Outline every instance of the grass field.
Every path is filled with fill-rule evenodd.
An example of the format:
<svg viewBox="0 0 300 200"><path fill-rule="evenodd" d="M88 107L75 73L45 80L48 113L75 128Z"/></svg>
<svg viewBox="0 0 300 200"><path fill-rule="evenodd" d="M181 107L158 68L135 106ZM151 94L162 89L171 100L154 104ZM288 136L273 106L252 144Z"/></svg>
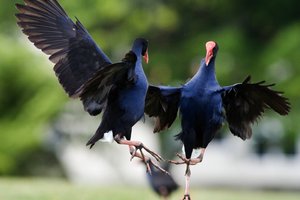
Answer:
<svg viewBox="0 0 300 200"><path fill-rule="evenodd" d="M131 187L126 187L122 186L118 187L109 187L105 188L101 187L82 185L75 185L62 180L36 179L0 178L0 200L107 200L151 200L160 199L147 188ZM278 192L274 191L241 190L225 189L193 189L191 193L193 200L300 200L300 192L294 192L282 191ZM179 200L182 196L182 190L180 190L172 196L170 200Z"/></svg>

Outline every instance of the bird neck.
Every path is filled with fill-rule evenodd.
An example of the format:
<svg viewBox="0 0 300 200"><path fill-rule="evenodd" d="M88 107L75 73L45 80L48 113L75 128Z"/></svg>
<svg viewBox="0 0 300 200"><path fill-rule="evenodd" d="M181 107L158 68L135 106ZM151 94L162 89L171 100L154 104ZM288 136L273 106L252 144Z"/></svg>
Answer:
<svg viewBox="0 0 300 200"><path fill-rule="evenodd" d="M197 72L194 76L189 82L189 84L194 85L192 86L203 88L207 88L207 85L213 87L213 86L217 86L219 85L216 78L215 71L215 60L213 57L212 59L209 64L210 65L206 65L205 61L203 58L202 60L199 68Z"/></svg>
<svg viewBox="0 0 300 200"><path fill-rule="evenodd" d="M137 58L136 63L138 65L141 67L142 59L142 54L141 56L142 52L142 46L139 44L135 44L135 42L132 48L132 50L135 54Z"/></svg>
<svg viewBox="0 0 300 200"><path fill-rule="evenodd" d="M134 71L135 71L135 72L139 77L138 81L142 81L146 80L146 77L143 69L142 62L142 45L140 44L134 43L132 48L132 52L134 52L137 58Z"/></svg>
<svg viewBox="0 0 300 200"><path fill-rule="evenodd" d="M132 47L132 51L136 54L137 58L141 58L142 50L142 44L136 41L135 41Z"/></svg>

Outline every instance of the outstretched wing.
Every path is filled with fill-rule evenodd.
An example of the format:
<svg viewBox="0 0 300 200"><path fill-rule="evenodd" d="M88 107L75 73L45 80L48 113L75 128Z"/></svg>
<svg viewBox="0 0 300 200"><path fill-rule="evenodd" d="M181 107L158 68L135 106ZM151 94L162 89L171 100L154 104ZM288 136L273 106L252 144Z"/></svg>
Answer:
<svg viewBox="0 0 300 200"><path fill-rule="evenodd" d="M95 43L82 24L77 20L75 24L67 15L66 13L56 0L24 0L25 4L26 5L16 4L16 6L19 11L16 15L18 20L17 24L22 28L23 33L27 35L30 41L34 43L35 46L50 56L50 60L55 64L54 70L61 84L70 97L74 97L79 88L99 69L112 63L109 59Z"/></svg>
<svg viewBox="0 0 300 200"><path fill-rule="evenodd" d="M145 113L151 117L156 117L155 127L153 132L158 132L165 129L170 127L176 118L181 94L181 88L174 87L158 86L160 87L153 86L149 86L148 89L145 102Z"/></svg>
<svg viewBox="0 0 300 200"><path fill-rule="evenodd" d="M78 89L77 94L83 102L85 110L92 115L96 115L100 113L106 107L109 96L111 96L111 98L115 98L116 92L121 88L130 86L131 84L135 83L136 79L135 69L137 57L131 50L121 62L112 64L104 67L99 70L84 84Z"/></svg>
<svg viewBox="0 0 300 200"><path fill-rule="evenodd" d="M281 115L287 115L290 110L290 104L287 98L282 96L283 93L271 89L274 84L265 85L265 80L257 83L250 83L251 76L248 76L242 83L231 86L225 87L223 89L222 98L223 104L226 114L227 121L229 125L230 130L234 135L238 136L244 140L250 138L252 134L251 124L261 117L266 109L271 109Z"/></svg>

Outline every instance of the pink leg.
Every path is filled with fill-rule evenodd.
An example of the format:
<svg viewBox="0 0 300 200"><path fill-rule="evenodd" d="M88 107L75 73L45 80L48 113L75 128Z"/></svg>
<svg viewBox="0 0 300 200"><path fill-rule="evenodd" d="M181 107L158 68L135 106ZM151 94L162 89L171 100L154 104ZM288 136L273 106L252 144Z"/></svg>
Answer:
<svg viewBox="0 0 300 200"><path fill-rule="evenodd" d="M131 157L135 157L139 158L144 161L145 164L147 169L147 172L151 174L152 173L151 171L150 164L151 164L156 168L166 174L169 175L169 172L168 172L152 161L149 157L145 156L142 154L137 152L134 146L129 146L130 154L133 156Z"/></svg>
<svg viewBox="0 0 300 200"><path fill-rule="evenodd" d="M143 149L153 156L157 161L160 161L164 159L161 156L154 152L150 150L150 149L143 145L143 143L138 141L131 141L129 140L121 139L119 135L116 135L114 139L115 139L115 141L119 144L131 146L133 147L134 146L135 148L132 159L134 157L136 156L134 156L136 151L139 150L141 154L142 157L145 157L142 151L142 149Z"/></svg>
<svg viewBox="0 0 300 200"><path fill-rule="evenodd" d="M184 200L191 200L190 196L189 192L190 193L189 189L190 187L190 175L191 177L190 165L195 165L201 162L202 162L205 151L205 148L201 148L200 151L200 155L196 158L192 159L188 159L185 157L179 154L176 155L182 160L180 161L174 161L172 160L168 162L178 165L182 164L186 164L186 169L185 174L186 178L185 193L183 199Z"/></svg>
<svg viewBox="0 0 300 200"><path fill-rule="evenodd" d="M185 195L189 195L190 179L190 175L186 175L186 180L185 191Z"/></svg>

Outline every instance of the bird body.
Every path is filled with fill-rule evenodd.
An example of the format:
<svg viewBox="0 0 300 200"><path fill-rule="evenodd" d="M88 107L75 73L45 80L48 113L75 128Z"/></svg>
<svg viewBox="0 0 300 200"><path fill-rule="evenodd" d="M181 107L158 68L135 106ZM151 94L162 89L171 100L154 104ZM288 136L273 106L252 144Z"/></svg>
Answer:
<svg viewBox="0 0 300 200"><path fill-rule="evenodd" d="M193 149L200 148L206 148L208 144L213 138L216 133L221 126L224 120L222 109L221 96L219 92L221 88L216 80L214 71L214 67L210 67L206 66L204 60L202 60L201 65L197 73L189 82L182 86L180 104L179 103L181 118L182 132L176 136L183 142L186 153L186 157L190 159Z"/></svg>
<svg viewBox="0 0 300 200"><path fill-rule="evenodd" d="M125 82L123 81L119 83L114 87L110 89L110 93L108 95L107 105L103 115L101 123L95 134L89 141L86 145L93 145L97 141L102 138L106 132L112 131L114 138L117 134L121 134L120 139L124 136L127 140L131 140L131 134L132 126L143 117L144 111L145 100L148 84L145 74L142 67L142 61L141 56L143 51L143 40L138 39L134 42L131 53L136 56L136 60L132 69L128 71L126 75L127 77ZM88 91L94 90L98 91L97 86L98 79L102 78L102 74L100 77L93 80L87 84L86 89ZM82 96L85 96L84 91Z"/></svg>

